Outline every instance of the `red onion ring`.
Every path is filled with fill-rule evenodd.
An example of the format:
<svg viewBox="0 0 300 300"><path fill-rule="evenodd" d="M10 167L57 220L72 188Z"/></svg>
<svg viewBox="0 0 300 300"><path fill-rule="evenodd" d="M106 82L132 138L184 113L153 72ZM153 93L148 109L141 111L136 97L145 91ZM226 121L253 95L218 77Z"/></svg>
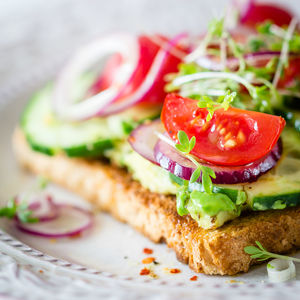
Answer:
<svg viewBox="0 0 300 300"><path fill-rule="evenodd" d="M17 228L26 233L36 236L48 238L62 238L75 236L79 235L84 231L92 227L93 222L93 218L92 213L82 208L70 205L60 204L55 204L58 211L58 215L56 218L42 222L34 223L23 223L18 219L16 219L16 224ZM81 223L77 224L80 219Z"/></svg>
<svg viewBox="0 0 300 300"><path fill-rule="evenodd" d="M137 67L139 55L139 45L136 37L128 34L113 34L96 40L80 49L75 54L59 75L54 88L53 99L54 109L58 115L66 119L75 120L87 119L93 116L98 112L102 110L111 103L116 100L126 86L127 82L131 79L133 73ZM82 102L75 103L71 95L76 79L81 74L105 56L114 53L119 53L122 57L123 62L118 73L120 78L116 78L112 85L108 88Z"/></svg>
<svg viewBox="0 0 300 300"><path fill-rule="evenodd" d="M72 120L82 120L96 116L105 116L119 112L138 103L145 101L152 96L151 91L159 83L156 79L164 75L163 65L170 55L172 56L171 50L182 38L186 37L186 34L180 34L173 39L165 43L165 46L160 49L156 55L148 72L143 81L135 91L127 96L124 96L124 92L134 76L138 69L140 54L140 46L138 40L135 36L118 34L105 37L94 42L86 46L76 53L74 57L67 65L59 76L54 89L53 100L54 98L54 109L62 118ZM111 85L97 94L80 102L75 103L71 96L72 87L74 86L76 78L105 55L114 53L117 52L122 56L122 63L119 68L118 74L122 75L115 79Z"/></svg>
<svg viewBox="0 0 300 300"><path fill-rule="evenodd" d="M39 199L34 201L28 205L28 209L32 211L33 213L31 217L36 218L41 222L46 222L51 221L57 218L59 214L59 212L57 206L53 201L52 197L49 195L42 195L45 196L42 200L40 196Z"/></svg>
<svg viewBox="0 0 300 300"><path fill-rule="evenodd" d="M216 184L234 184L255 182L259 177L267 172L274 167L281 156L282 150L282 144L280 139L269 154L254 162L243 166L218 166L199 161L200 164L209 167L215 171L216 178L211 181ZM154 157L161 167L167 170L177 176L186 180L189 180L192 174L195 169L195 165L188 159L167 143L161 140L159 140L154 148Z"/></svg>
<svg viewBox="0 0 300 300"><path fill-rule="evenodd" d="M156 132L163 132L164 128L162 123L160 119L153 121L149 124L150 123L145 123L139 126L134 130L132 132L129 138L128 137L128 141L133 149L143 157L148 160L157 165L159 165L155 160L153 151L154 147L157 142L157 136L153 133Z"/></svg>
<svg viewBox="0 0 300 300"><path fill-rule="evenodd" d="M164 61L168 58L168 55L172 54L171 49L177 45L182 39L187 37L187 33L183 33L174 37L174 38L167 42L165 46L161 48L154 59L153 63L150 69L143 82L140 86L135 92L125 99L119 102L117 101L108 106L103 113L97 115L105 116L117 113L139 103L144 102L148 98L151 91L156 82L156 78L161 74Z"/></svg>

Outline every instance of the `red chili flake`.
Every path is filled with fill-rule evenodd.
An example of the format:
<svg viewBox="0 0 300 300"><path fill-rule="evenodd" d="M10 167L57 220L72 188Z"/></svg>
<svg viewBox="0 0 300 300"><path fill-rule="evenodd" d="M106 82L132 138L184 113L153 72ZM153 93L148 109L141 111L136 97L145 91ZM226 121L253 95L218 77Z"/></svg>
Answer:
<svg viewBox="0 0 300 300"><path fill-rule="evenodd" d="M39 273L44 273L44 271L43 270L39 270Z"/></svg>
<svg viewBox="0 0 300 300"><path fill-rule="evenodd" d="M145 275L149 275L150 274L150 270L146 268L145 268L141 270L140 273L141 276Z"/></svg>
<svg viewBox="0 0 300 300"><path fill-rule="evenodd" d="M144 258L142 261L143 264L149 264L155 261L155 258L153 257L146 257L148 258Z"/></svg>
<svg viewBox="0 0 300 300"><path fill-rule="evenodd" d="M194 276L190 278L190 281L195 281L199 278L196 276Z"/></svg>
<svg viewBox="0 0 300 300"><path fill-rule="evenodd" d="M153 250L149 248L144 248L143 251L145 254L152 254L153 252Z"/></svg>
<svg viewBox="0 0 300 300"><path fill-rule="evenodd" d="M172 269L170 269L170 273L175 274L179 273L182 271L180 269L174 268Z"/></svg>

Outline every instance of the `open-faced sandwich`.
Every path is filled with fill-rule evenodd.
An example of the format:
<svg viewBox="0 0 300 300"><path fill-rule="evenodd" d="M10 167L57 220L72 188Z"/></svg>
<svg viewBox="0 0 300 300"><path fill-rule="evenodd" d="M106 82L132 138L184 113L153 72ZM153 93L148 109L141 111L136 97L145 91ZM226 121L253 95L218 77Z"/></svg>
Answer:
<svg viewBox="0 0 300 300"><path fill-rule="evenodd" d="M234 274L247 271L257 260L244 251L245 247L261 243L269 252L284 253L300 246L300 35L298 19L277 6L259 4L251 1L239 11L233 6L230 16L211 22L205 35L192 39L186 34L181 34L172 39L159 35L144 35L116 34L101 38L80 49L69 61L56 80L35 94L26 107L14 134L13 143L16 156L23 166L76 193L102 210L109 212L118 219L130 224L155 242L163 241L176 252L178 259L188 264L194 271L209 274ZM99 62L109 55L107 59L99 73Z"/></svg>

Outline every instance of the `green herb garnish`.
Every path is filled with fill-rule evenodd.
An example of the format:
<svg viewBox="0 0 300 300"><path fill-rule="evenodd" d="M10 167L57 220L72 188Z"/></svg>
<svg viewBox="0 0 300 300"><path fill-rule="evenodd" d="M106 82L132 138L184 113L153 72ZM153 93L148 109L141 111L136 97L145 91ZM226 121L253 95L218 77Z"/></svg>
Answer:
<svg viewBox="0 0 300 300"><path fill-rule="evenodd" d="M19 203L13 198L8 201L7 205L1 208L0 209L0 217L5 217L11 219L15 217L18 217L21 222L26 223L34 223L39 221L38 218L32 217L32 211L28 208L28 204L24 202L20 203Z"/></svg>
<svg viewBox="0 0 300 300"><path fill-rule="evenodd" d="M177 135L179 143L175 145L176 149L181 152L190 160L195 164L196 168L193 172L191 176L190 181L192 183L196 182L201 175L202 175L202 184L205 192L209 194L212 194L213 186L211 178L216 178L215 172L210 168L202 165L198 163L198 162L190 153L193 149L195 145L196 141L196 139L194 135L190 140L187 135L184 131L180 130Z"/></svg>
<svg viewBox="0 0 300 300"><path fill-rule="evenodd" d="M254 246L246 246L244 249L245 252L250 255L252 259L256 259L258 261L264 261L273 258L281 259L286 260L291 260L296 262L300 262L300 259L277 254L269 252L265 249L259 241L257 241L255 242L258 247Z"/></svg>
<svg viewBox="0 0 300 300"><path fill-rule="evenodd" d="M237 93L235 92L230 93L230 91L227 91L225 95L222 95L218 97L216 101L212 100L212 98L207 96L202 96L202 97L198 102L197 104L199 108L206 108L208 111L208 113L206 121L207 121L211 120L215 111L221 108L225 110L227 110L232 102L233 102L235 98Z"/></svg>

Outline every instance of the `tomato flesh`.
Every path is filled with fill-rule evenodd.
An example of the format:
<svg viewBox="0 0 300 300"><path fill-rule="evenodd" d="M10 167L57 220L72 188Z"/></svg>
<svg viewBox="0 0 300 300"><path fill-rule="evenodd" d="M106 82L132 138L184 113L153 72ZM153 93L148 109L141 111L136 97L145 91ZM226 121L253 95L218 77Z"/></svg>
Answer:
<svg viewBox="0 0 300 300"><path fill-rule="evenodd" d="M285 125L284 119L280 117L253 111L248 111L230 107L228 110L220 109L216 110L211 121L205 121L208 113L205 108L198 108L197 101L179 96L175 94L168 94L165 100L161 117L166 130L172 139L177 142L177 135L179 130L185 131L189 138L196 136L196 144L191 153L200 159L218 165L230 165L234 166L245 165L259 159L271 151L273 147L276 143Z"/></svg>
<svg viewBox="0 0 300 300"><path fill-rule="evenodd" d="M297 58L291 58L288 65L284 70L283 75L280 79L278 83L278 87L281 88L287 88L291 87L296 86L300 79L300 57L295 57Z"/></svg>
<svg viewBox="0 0 300 300"><path fill-rule="evenodd" d="M263 22L267 20L271 21L279 26L288 25L292 18L291 12L275 4L269 3L271 4L265 3L256 3L259 1L251 1L244 15L241 19L241 23L248 26L252 27L256 27L256 25Z"/></svg>

